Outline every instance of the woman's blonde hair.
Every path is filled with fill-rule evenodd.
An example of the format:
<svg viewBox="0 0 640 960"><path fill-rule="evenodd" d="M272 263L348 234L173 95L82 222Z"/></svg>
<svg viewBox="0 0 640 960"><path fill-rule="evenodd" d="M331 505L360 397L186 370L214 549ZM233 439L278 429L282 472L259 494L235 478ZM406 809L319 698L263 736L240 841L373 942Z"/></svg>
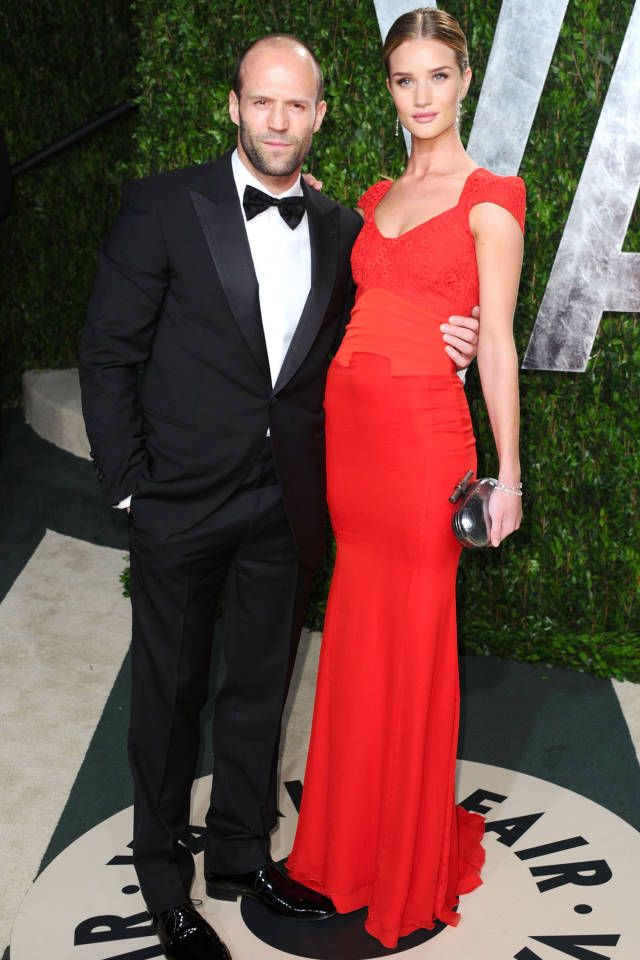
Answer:
<svg viewBox="0 0 640 960"><path fill-rule="evenodd" d="M404 14L397 18L389 30L383 48L383 59L387 75L389 75L389 59L394 50L405 41L422 38L436 40L448 46L454 52L461 74L470 65L466 38L457 20L444 11L431 7L423 7Z"/></svg>

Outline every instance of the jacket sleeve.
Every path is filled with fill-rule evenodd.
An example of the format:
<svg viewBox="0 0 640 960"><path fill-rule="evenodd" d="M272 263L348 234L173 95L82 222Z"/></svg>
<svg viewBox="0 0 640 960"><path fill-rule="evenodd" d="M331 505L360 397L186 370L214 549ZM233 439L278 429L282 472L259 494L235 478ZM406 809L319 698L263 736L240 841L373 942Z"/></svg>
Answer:
<svg viewBox="0 0 640 960"><path fill-rule="evenodd" d="M347 324L349 323L351 312L355 299L355 293L356 289L355 284L351 276L350 276L347 288L340 322L331 352L335 354L339 347L343 338Z"/></svg>
<svg viewBox="0 0 640 960"><path fill-rule="evenodd" d="M341 319L335 340L333 346L332 353L336 352L343 338L346 327L349 322L351 313L355 299L356 289L356 285L350 273L343 307ZM363 225L363 221L359 214L349 211L348 212L347 246L344 255L350 259L351 254L351 250Z"/></svg>
<svg viewBox="0 0 640 960"><path fill-rule="evenodd" d="M133 492L145 458L143 423L138 390L138 369L147 359L150 353L158 317L168 283L168 259L160 222L148 185L144 182L128 184L123 193L121 207L111 233L101 250L85 328L80 345L79 369L84 419L98 476L108 503L115 504Z"/></svg>

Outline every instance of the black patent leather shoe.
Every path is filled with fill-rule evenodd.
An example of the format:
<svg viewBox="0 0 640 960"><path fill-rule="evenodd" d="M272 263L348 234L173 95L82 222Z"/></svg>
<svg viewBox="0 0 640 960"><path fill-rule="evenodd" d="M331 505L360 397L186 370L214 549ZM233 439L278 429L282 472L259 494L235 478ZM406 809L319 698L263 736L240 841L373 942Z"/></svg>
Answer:
<svg viewBox="0 0 640 960"><path fill-rule="evenodd" d="M224 874L205 871L206 889L209 897L225 900L236 900L238 896L246 896L258 900L272 911L283 917L305 920L317 920L326 919L335 915L336 911L332 901L288 877L277 865L270 861L262 868L243 874Z"/></svg>
<svg viewBox="0 0 640 960"><path fill-rule="evenodd" d="M177 908L151 915L153 928L158 937L167 957L171 960L231 960L231 954L212 928L190 903L186 902Z"/></svg>

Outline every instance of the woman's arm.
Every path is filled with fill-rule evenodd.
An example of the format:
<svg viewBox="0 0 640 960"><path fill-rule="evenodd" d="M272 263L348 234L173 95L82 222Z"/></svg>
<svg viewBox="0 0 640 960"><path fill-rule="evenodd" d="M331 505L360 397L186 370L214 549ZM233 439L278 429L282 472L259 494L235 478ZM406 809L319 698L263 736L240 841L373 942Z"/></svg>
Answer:
<svg viewBox="0 0 640 960"><path fill-rule="evenodd" d="M475 241L479 277L481 321L477 359L483 393L499 458L499 482L509 487L518 487L520 482L518 362L513 336L513 321L523 257L523 236L519 224L507 210L493 203L481 203L472 208L469 220ZM491 542L494 547L520 526L522 515L521 497L497 488L492 495L490 505L492 524Z"/></svg>

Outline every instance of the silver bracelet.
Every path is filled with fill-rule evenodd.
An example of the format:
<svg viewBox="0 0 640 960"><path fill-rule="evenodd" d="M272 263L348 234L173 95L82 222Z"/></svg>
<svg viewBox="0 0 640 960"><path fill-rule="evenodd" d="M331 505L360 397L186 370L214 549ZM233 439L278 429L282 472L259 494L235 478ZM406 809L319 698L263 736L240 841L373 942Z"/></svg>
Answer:
<svg viewBox="0 0 640 960"><path fill-rule="evenodd" d="M495 485L496 489L521 497L523 495L522 486L522 482L519 482L517 485L513 486L505 484L499 481L497 481Z"/></svg>

